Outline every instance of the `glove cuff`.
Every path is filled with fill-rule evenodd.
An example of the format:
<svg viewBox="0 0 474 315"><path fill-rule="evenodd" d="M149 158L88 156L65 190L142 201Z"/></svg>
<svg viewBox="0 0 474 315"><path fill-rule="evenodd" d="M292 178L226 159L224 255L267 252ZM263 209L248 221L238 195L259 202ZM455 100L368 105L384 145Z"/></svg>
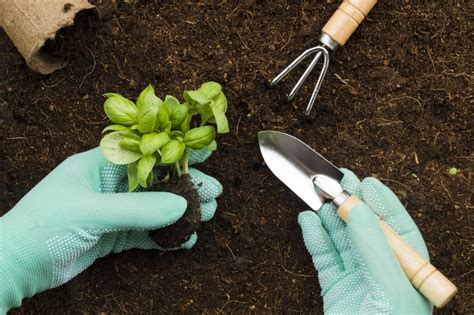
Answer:
<svg viewBox="0 0 474 315"><path fill-rule="evenodd" d="M1 249L2 257L0 257L0 314L5 314L11 308L20 306L23 298L22 290L18 286L18 282L13 275L13 274L8 266L13 265L5 259L6 253L5 254L3 243Z"/></svg>
<svg viewBox="0 0 474 315"><path fill-rule="evenodd" d="M31 218L21 218L9 213L0 218L0 314L4 314L11 308L20 306L23 299L31 296L49 287L51 282L48 278L51 279L51 271L48 272L47 264L39 255L41 245L35 240L39 239L35 221Z"/></svg>

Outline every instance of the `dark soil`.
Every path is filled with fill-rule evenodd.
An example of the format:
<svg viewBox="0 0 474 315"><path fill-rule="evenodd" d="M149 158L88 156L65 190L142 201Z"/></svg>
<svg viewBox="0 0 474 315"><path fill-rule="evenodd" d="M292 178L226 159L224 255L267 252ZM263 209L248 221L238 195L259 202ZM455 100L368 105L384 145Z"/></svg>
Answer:
<svg viewBox="0 0 474 315"><path fill-rule="evenodd" d="M221 138L218 151L204 164L197 167L221 181L224 187L215 218L199 228L199 241L192 250L161 254L156 251L132 251L103 258L68 284L26 300L21 308L11 313L251 313L322 313L322 305L316 272L305 249L296 219L298 212L309 208L273 176L263 162L257 145L257 132L268 128L291 133L315 148L338 166L350 168L361 177L376 175L395 191L420 228L431 254L431 261L459 287L459 293L441 313L474 314L472 181L473 173L473 48L472 7L468 1L381 1L344 47L331 56L331 64L311 117L305 117L303 111L313 87L314 74L292 103L285 102L286 95L298 78L295 74L272 90L268 83L283 67L304 50L317 44L317 34L338 5L338 1L222 1L139 1L135 4L119 3L115 11L103 20L87 42L77 42L83 51L70 61L67 67L48 76L42 76L29 70L4 32L0 33L0 137L3 153L0 165L0 179L7 184L9 209L40 180L69 155L97 146L107 119L102 110L103 92L120 92L132 98L151 82L160 96L175 95L209 80L222 83L229 102L228 112L231 132ZM447 172L452 166L460 171L454 176Z"/></svg>
<svg viewBox="0 0 474 315"><path fill-rule="evenodd" d="M177 247L187 241L192 234L198 230L200 224L201 214L199 195L193 183L188 175L184 175L180 177L172 177L169 181L160 183L154 186L152 190L170 192L181 196L187 200L187 208L185 213L177 222L172 225L150 232L150 238L163 248L172 248Z"/></svg>

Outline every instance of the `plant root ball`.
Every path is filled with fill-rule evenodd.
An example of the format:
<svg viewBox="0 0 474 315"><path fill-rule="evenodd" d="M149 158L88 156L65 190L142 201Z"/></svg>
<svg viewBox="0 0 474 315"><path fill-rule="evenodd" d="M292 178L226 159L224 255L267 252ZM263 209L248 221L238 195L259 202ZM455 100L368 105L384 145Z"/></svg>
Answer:
<svg viewBox="0 0 474 315"><path fill-rule="evenodd" d="M189 175L185 175L178 178L172 178L167 182L161 183L153 187L152 190L157 191L163 191L173 193L181 196L187 200L187 208L183 216L175 223L169 226L155 230L150 232L150 238L163 248L170 248L177 247L186 242L195 231L199 228L201 216L200 202L198 193Z"/></svg>

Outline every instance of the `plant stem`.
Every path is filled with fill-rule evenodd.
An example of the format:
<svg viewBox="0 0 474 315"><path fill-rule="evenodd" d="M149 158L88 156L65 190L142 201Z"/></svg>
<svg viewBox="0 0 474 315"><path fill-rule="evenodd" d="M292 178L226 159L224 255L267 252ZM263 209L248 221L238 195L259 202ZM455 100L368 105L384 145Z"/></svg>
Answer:
<svg viewBox="0 0 474 315"><path fill-rule="evenodd" d="M183 160L183 166L184 174L189 174L189 158L191 154L192 150L192 149L187 148Z"/></svg>
<svg viewBox="0 0 474 315"><path fill-rule="evenodd" d="M178 160L175 164L175 166L178 177L181 177L181 171L179 163L179 162Z"/></svg>

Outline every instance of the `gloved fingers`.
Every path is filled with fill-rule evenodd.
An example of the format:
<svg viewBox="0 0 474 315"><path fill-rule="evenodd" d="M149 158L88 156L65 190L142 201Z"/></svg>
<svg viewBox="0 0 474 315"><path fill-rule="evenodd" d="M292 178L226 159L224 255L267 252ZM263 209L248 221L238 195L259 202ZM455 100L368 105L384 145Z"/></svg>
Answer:
<svg viewBox="0 0 474 315"><path fill-rule="evenodd" d="M146 250L158 248L156 244L148 235L148 231L129 231L117 232L118 236L114 244L113 251L115 253L119 253L126 250L133 249L141 249Z"/></svg>
<svg viewBox="0 0 474 315"><path fill-rule="evenodd" d="M331 203L326 203L317 211L317 215L321 218L322 225L329 235L330 238L336 249L340 255L346 269L351 269L356 268L357 262L353 257L352 246L346 231L346 225L337 215L337 208ZM360 181L354 173L346 169L340 169L344 174L341 184L345 190L352 194L358 194L360 191Z"/></svg>
<svg viewBox="0 0 474 315"><path fill-rule="evenodd" d="M200 207L201 209L201 222L207 222L211 220L215 214L217 207L217 202L214 198L210 201L205 203L201 203Z"/></svg>
<svg viewBox="0 0 474 315"><path fill-rule="evenodd" d="M345 225L341 219L337 216L336 209L332 203L325 203L317 212L317 213L321 219L323 225L330 237L334 240L333 236L337 236L339 239L339 234L341 230L344 230ZM344 174L341 184L345 190L351 194L359 195L360 191L360 181L357 177L352 171L345 169L340 169Z"/></svg>
<svg viewBox="0 0 474 315"><path fill-rule="evenodd" d="M196 232L194 232L186 242L180 245L178 249L191 249L196 244L198 237Z"/></svg>
<svg viewBox="0 0 474 315"><path fill-rule="evenodd" d="M341 181L341 185L345 191L349 192L352 195L361 196L361 182L357 176L351 170L344 168L339 169L344 173L344 176Z"/></svg>
<svg viewBox="0 0 474 315"><path fill-rule="evenodd" d="M335 279L344 271L344 267L341 258L329 236L324 228L320 219L313 211L307 211L299 213L298 222L301 228L305 245L312 258L315 267L318 273L319 282L323 292L328 289L334 279Z"/></svg>
<svg viewBox="0 0 474 315"><path fill-rule="evenodd" d="M165 248L156 243L151 239L149 235L149 231L128 231L124 232L119 232L114 245L113 250L114 253L119 253L126 250L133 249L139 249L146 250L155 249L159 250L168 251L184 249L190 249L196 244L197 240L197 234L194 232L189 238L186 242L177 247L171 248Z"/></svg>
<svg viewBox="0 0 474 315"><path fill-rule="evenodd" d="M362 266L368 276L367 280L374 279L375 283L386 291L395 290L395 288L411 287L393 251L390 247L374 213L365 203L359 203L351 209L347 223L347 230L354 248ZM396 296L397 292L388 292L390 296Z"/></svg>
<svg viewBox="0 0 474 315"><path fill-rule="evenodd" d="M189 160L189 165L191 165L201 163L205 161L206 159L210 157L211 153L212 152L208 150L207 147L201 149L192 151Z"/></svg>
<svg viewBox="0 0 474 315"><path fill-rule="evenodd" d="M128 192L128 182L127 167L124 165L118 165L108 162L100 168L100 192L107 193Z"/></svg>
<svg viewBox="0 0 474 315"><path fill-rule="evenodd" d="M111 180L110 184L103 189L110 190L112 186L116 186L119 181L127 175L126 166L122 166L114 165L107 161L99 148L94 148L94 149L73 155L68 158L59 165L48 177L54 177L55 174L71 174L70 178L74 178L76 184L83 184L89 189L91 189L96 192L102 191L102 179L105 178Z"/></svg>
<svg viewBox="0 0 474 315"><path fill-rule="evenodd" d="M108 163L109 163L107 159L104 157L100 148L101 147L95 147L95 148L79 153L73 155L69 157L66 161L70 160L70 163L76 163L81 160L81 163L86 163L92 167L98 169Z"/></svg>
<svg viewBox="0 0 474 315"><path fill-rule="evenodd" d="M186 200L182 197L171 193L163 192L137 192L135 193L119 193L109 194L97 193L82 201L84 204L84 220L90 225L97 225L101 228L105 228L122 230L135 229L156 229L176 222L184 213L187 206Z"/></svg>
<svg viewBox="0 0 474 315"><path fill-rule="evenodd" d="M182 244L176 247L168 248L163 247L156 243L153 244L155 244L154 249L158 249L164 251L173 251L183 249L190 249L196 244L197 240L197 234L195 231L189 238L189 239Z"/></svg>
<svg viewBox="0 0 474 315"><path fill-rule="evenodd" d="M428 259L428 252L424 241L421 234L413 220L395 194L386 186L376 178L367 178L363 180L361 188L363 200L365 201L370 208L388 224L401 236L415 248L424 258Z"/></svg>
<svg viewBox="0 0 474 315"><path fill-rule="evenodd" d="M223 189L221 184L214 178L209 176L198 170L193 168L189 168L189 174L193 183L195 186L198 193L200 197L200 202L205 203L217 198L217 197L221 195Z"/></svg>

